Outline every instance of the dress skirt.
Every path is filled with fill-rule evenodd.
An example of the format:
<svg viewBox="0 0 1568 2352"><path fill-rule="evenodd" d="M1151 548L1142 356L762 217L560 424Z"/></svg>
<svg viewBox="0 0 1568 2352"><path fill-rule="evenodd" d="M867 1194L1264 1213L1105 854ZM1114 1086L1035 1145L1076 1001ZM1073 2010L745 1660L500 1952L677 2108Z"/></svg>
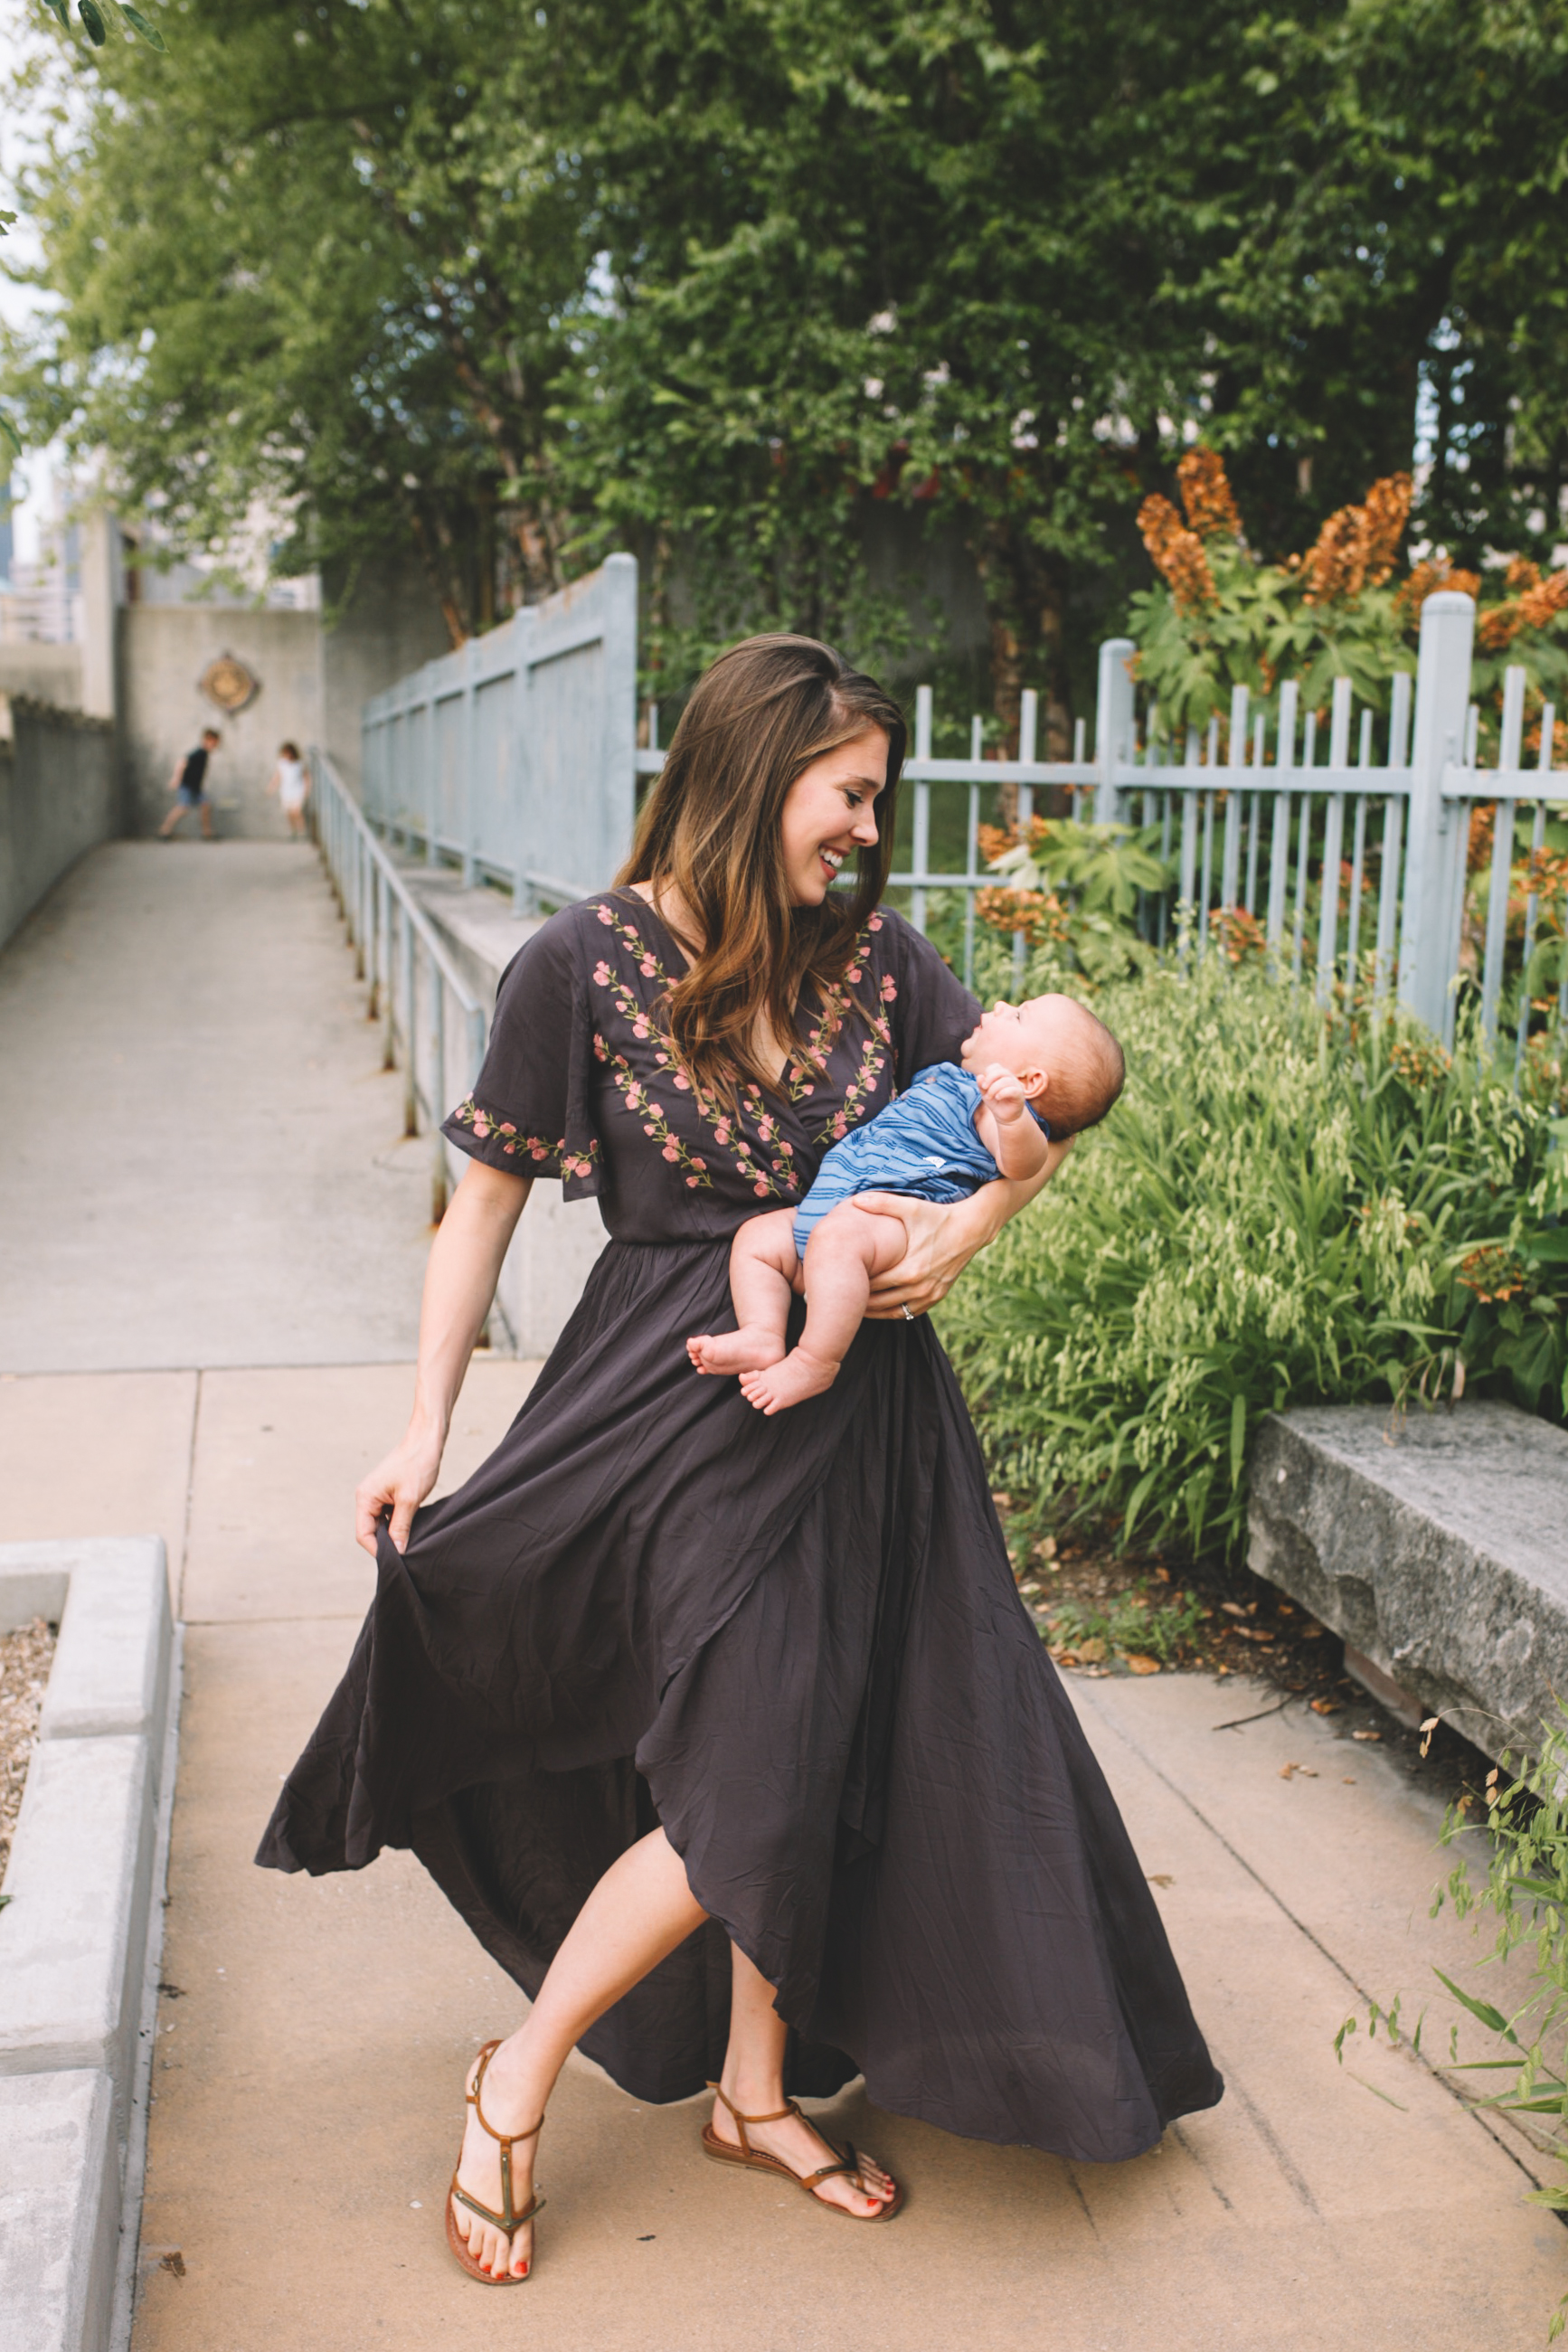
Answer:
<svg viewBox="0 0 1568 2352"><path fill-rule="evenodd" d="M1140 1864L1053 1666L1016 1592L975 1437L946 1358L926 1320L864 1325L834 1389L784 1414L758 1416L731 1381L691 1374L682 1342L728 1318L728 1246L609 1244L563 1339L499 1450L458 1494L419 1513L405 1558L382 1535L377 1597L343 1682L285 1791L258 1860L283 1869L361 1867L384 1844L411 1845L491 1954L531 1994L595 1879L643 1832L661 1822L710 1922L594 2027L582 2045L626 2090L650 2103L687 2097L720 2071L727 2027L730 1936L772 1983L792 2034L791 2088L825 2095L859 2072L875 2104L971 2136L1107 2161L1147 2149L1171 2119L1221 2094Z"/></svg>

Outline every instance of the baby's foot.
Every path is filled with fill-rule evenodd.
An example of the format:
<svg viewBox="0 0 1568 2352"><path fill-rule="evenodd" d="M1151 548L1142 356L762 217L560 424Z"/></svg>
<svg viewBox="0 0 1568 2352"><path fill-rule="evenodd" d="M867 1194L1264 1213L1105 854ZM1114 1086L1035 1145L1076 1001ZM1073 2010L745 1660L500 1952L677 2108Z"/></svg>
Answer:
<svg viewBox="0 0 1568 2352"><path fill-rule="evenodd" d="M766 1327L745 1326L731 1333L693 1337L687 1341L688 1353L693 1365L700 1372L728 1375L758 1371L777 1363L784 1352L783 1340Z"/></svg>
<svg viewBox="0 0 1568 2352"><path fill-rule="evenodd" d="M770 1416L828 1389L836 1379L839 1367L837 1363L808 1353L805 1347L797 1347L779 1362L742 1374L741 1391L756 1409Z"/></svg>

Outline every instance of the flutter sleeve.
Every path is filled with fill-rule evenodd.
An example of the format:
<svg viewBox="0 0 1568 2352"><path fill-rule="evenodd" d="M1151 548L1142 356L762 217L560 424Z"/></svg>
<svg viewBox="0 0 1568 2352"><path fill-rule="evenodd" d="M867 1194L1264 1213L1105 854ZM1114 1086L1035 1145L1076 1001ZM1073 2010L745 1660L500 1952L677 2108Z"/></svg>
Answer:
<svg viewBox="0 0 1568 2352"><path fill-rule="evenodd" d="M594 1196L599 1192L600 1146L592 1120L590 1077L592 1045L574 908L552 917L513 958L500 979L485 1057L470 1095L445 1120L442 1132L456 1148L487 1164L521 1177L561 1179L566 1199Z"/></svg>
<svg viewBox="0 0 1568 2352"><path fill-rule="evenodd" d="M901 1093L921 1071L937 1063L956 1061L962 1045L982 1016L979 1003L926 939L903 919L889 913L882 919L894 929L892 967L897 993L889 1007L896 1055L896 1084Z"/></svg>

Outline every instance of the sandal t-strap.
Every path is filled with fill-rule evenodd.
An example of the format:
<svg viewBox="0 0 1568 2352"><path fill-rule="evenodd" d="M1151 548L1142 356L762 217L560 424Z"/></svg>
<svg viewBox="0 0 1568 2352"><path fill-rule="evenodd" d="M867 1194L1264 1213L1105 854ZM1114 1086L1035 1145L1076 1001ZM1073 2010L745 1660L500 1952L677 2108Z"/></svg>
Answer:
<svg viewBox="0 0 1568 2352"><path fill-rule="evenodd" d="M875 2215L857 2216L845 2208L815 2196L816 2189L824 2180L841 2175L848 2177L865 2196L875 2198L880 2193L871 2189L861 2176L858 2156L851 2142L842 2151L833 2150L839 2159L803 2177L780 2158L752 2147L746 2130L747 2124L765 2124L793 2116L802 2121L831 2150L835 2145L804 2115L797 2103L790 2098L781 2109L766 2115L745 2115L739 2111L717 2082L710 2082L707 2086L723 2104L734 2124L739 2137L738 2147L721 2140L708 2123L701 2133L704 2153L716 2160L780 2174L813 2196L815 2202L851 2221L877 2221L892 2218L902 2206L904 2190L898 2185Z"/></svg>
<svg viewBox="0 0 1568 2352"><path fill-rule="evenodd" d="M516 2210L512 2182L512 2149L517 2144L536 2138L543 2127L544 2118L526 2131L507 2135L495 2130L483 2115L480 2096L484 2075L500 2042L493 2040L481 2049L472 2089L466 2093L466 2103L472 2107L482 2130L499 2144L503 2210L494 2213L459 2186L455 2168L447 2200L447 2229L449 2248L469 2275L494 2285L524 2284L531 2270L520 2277L509 2272L500 2278L476 2261L457 2229L451 2208L455 2200L508 2238L542 2210L545 2200L534 2194L522 2210Z"/></svg>

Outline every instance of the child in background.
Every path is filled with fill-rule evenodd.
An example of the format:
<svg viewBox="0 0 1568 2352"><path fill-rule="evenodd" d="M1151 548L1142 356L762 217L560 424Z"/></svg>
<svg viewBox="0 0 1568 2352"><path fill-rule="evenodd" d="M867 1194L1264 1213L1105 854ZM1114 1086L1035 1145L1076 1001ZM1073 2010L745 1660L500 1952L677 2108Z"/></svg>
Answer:
<svg viewBox="0 0 1568 2352"><path fill-rule="evenodd" d="M306 839L304 812L310 787L309 776L297 746L290 740L280 745L276 767L267 787L268 793L277 791L292 838Z"/></svg>
<svg viewBox="0 0 1568 2352"><path fill-rule="evenodd" d="M860 1207L854 1196L869 1192L893 1192L945 1203L959 1201L998 1176L1026 1180L1043 1168L1051 1139L1070 1137L1102 1119L1122 1089L1124 1068L1121 1046L1104 1024L1075 1000L1053 992L1016 1006L1000 1001L963 1043L960 1066L943 1062L920 1074L903 1096L831 1148L800 1206L749 1219L734 1236L731 1263L731 1297L740 1328L732 1333L695 1337L687 1343L692 1364L702 1373L737 1373L749 1402L769 1415L830 1387L867 1308L872 1281L905 1255L909 1237L896 1213ZM799 1345L785 1353L785 1331L791 1297L805 1295L807 1318Z"/></svg>
<svg viewBox="0 0 1568 2352"><path fill-rule="evenodd" d="M202 732L198 744L177 763L168 788L177 798L159 830L159 838L171 838L187 810L196 810L203 838L214 839L211 801L206 789L206 772L211 759L222 740L216 729L207 728Z"/></svg>

